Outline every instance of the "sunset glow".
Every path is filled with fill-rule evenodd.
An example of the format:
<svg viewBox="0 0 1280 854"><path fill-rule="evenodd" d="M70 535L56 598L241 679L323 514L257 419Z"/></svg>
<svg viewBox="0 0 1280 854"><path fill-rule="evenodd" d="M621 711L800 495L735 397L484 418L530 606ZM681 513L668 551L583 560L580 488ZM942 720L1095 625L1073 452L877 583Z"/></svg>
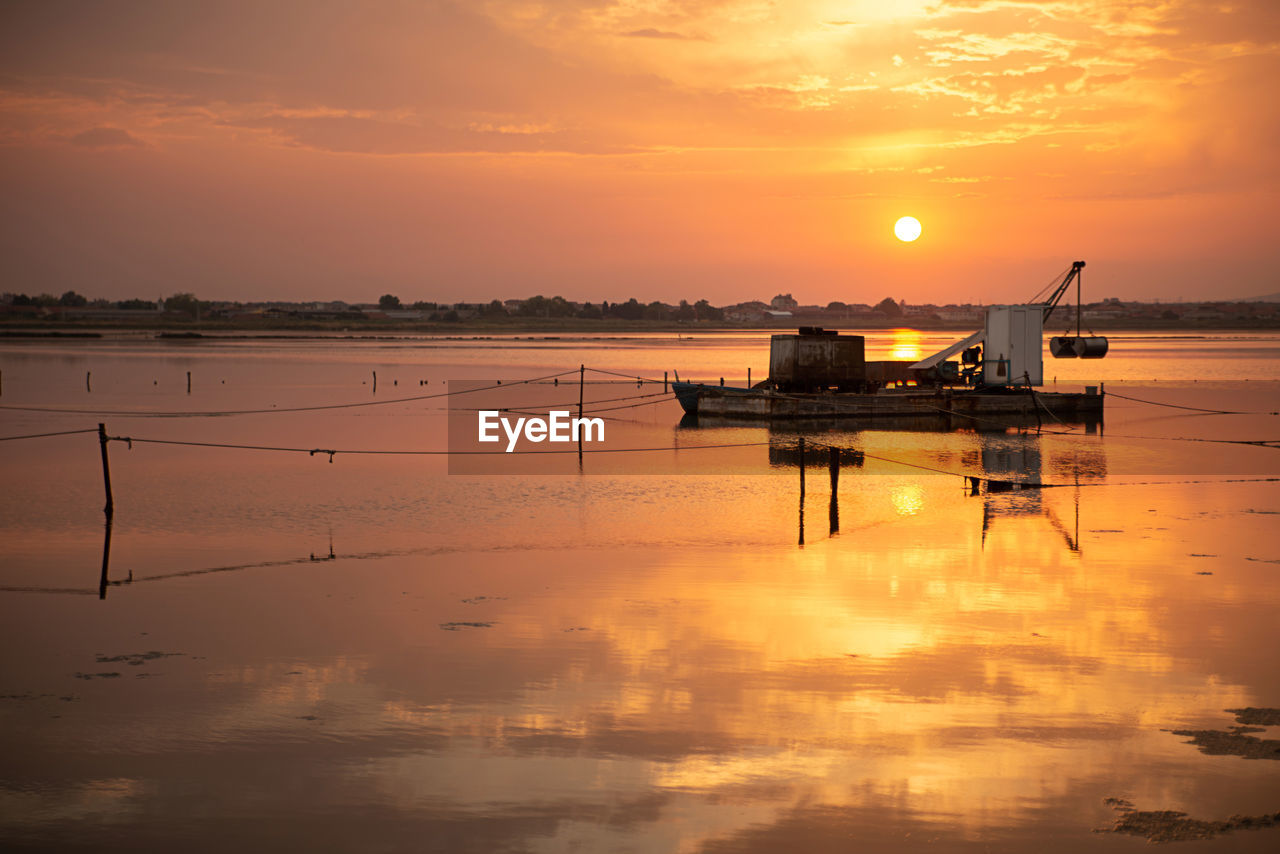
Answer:
<svg viewBox="0 0 1280 854"><path fill-rule="evenodd" d="M6 227L0 240L12 289L58 293L68 289L118 299L188 290L213 299L373 299L388 290L408 299L489 300L557 293L574 300L767 299L785 284L801 303L874 303L888 293L911 302L948 302L957 287L991 302L1021 298L1070 259L1087 256L1097 296L1160 298L1245 297L1275 291L1276 98L1280 12L1273 2L1207 4L1178 0L1132 5L1109 0L757 3L517 2L334 5L281 2L200 4L175 15L144 1L72 7L56 2L6 4L0 35L0 135ZM931 226L930 239L906 252L885 230L906 209Z"/></svg>

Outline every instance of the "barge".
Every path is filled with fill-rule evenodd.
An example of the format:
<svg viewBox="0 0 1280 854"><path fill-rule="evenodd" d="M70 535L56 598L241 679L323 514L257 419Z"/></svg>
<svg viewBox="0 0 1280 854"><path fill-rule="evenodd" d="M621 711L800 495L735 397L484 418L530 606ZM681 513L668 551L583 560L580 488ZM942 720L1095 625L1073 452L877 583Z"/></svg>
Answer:
<svg viewBox="0 0 1280 854"><path fill-rule="evenodd" d="M1041 392L1032 389L954 389L949 387L884 389L871 393L788 393L769 388L737 388L676 381L673 390L685 413L701 417L750 420L770 419L811 420L885 418L941 419L961 423L982 418L1084 422L1102 421L1105 395L1092 386L1081 393Z"/></svg>
<svg viewBox="0 0 1280 854"><path fill-rule="evenodd" d="M1049 349L1054 358L1102 358L1108 350L1106 338L1080 334L1079 289L1084 261L1077 261L1044 302L987 307L985 328L917 362L865 360L865 338L812 327L771 337L769 378L749 388L682 382L678 378L672 389L687 416L740 420L815 420L897 418L936 419L946 424L978 426L984 419L1045 420L1096 423L1102 420L1105 395L1102 387L1087 386L1082 393L1038 391L1043 384L1043 326L1074 279L1077 286L1077 334L1052 338Z"/></svg>

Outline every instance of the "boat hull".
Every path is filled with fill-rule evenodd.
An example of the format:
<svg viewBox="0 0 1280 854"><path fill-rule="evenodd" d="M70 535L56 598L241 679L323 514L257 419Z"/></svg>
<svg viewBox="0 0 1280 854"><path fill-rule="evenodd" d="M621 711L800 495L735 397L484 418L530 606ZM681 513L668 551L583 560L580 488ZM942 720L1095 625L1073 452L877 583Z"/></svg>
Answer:
<svg viewBox="0 0 1280 854"><path fill-rule="evenodd" d="M1027 389L993 390L961 389L897 390L866 394L821 393L817 394L780 393L765 389L731 388L688 383L676 383L673 391L687 414L749 420L861 419L891 417L932 416L947 417L1019 415L1048 417L1076 421L1101 419L1105 395L1096 393L1033 392Z"/></svg>

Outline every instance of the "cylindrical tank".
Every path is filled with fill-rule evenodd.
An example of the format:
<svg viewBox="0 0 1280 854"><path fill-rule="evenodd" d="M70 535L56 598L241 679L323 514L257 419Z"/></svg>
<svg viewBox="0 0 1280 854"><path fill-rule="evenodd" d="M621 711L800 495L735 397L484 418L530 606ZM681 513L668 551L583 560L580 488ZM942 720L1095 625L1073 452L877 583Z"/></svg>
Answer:
<svg viewBox="0 0 1280 854"><path fill-rule="evenodd" d="M1050 347L1051 355L1055 358L1077 358L1077 353L1074 346L1075 338L1071 337L1054 337L1050 339Z"/></svg>
<svg viewBox="0 0 1280 854"><path fill-rule="evenodd" d="M1074 339L1074 349L1078 357L1084 359L1093 359L1102 358L1107 354L1109 347L1108 338L1101 336L1081 337Z"/></svg>
<svg viewBox="0 0 1280 854"><path fill-rule="evenodd" d="M1093 359L1102 358L1107 354L1109 346L1107 338L1100 336L1082 337L1062 336L1050 338L1050 351L1054 358L1072 358Z"/></svg>

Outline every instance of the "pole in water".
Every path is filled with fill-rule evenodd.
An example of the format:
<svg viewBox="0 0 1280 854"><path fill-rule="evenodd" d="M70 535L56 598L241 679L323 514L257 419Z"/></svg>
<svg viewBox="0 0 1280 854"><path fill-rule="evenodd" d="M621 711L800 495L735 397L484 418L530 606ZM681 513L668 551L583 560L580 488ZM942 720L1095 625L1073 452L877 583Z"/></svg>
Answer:
<svg viewBox="0 0 1280 854"><path fill-rule="evenodd" d="M112 530L112 521L109 516L105 522L103 550L99 590L99 599L103 601L106 597L106 593L109 581L109 560Z"/></svg>
<svg viewBox="0 0 1280 854"><path fill-rule="evenodd" d="M749 366L747 369L747 387L751 389L751 369Z"/></svg>
<svg viewBox="0 0 1280 854"><path fill-rule="evenodd" d="M98 435L100 447L106 502L104 510L108 523L112 520L114 512L114 505L110 477L108 451L107 446L108 440L104 423L98 423Z"/></svg>
<svg viewBox="0 0 1280 854"><path fill-rule="evenodd" d="M663 392L664 394L668 393L668 371L664 371L664 387Z"/></svg>
<svg viewBox="0 0 1280 854"><path fill-rule="evenodd" d="M187 370L186 374L187 382L187 393L190 394L191 392L191 372Z"/></svg>
<svg viewBox="0 0 1280 854"><path fill-rule="evenodd" d="M578 407L578 418L582 419L583 413L583 409L585 374L585 366L580 364L579 398ZM579 468L581 472L583 456L583 444L582 433L586 431L579 431L578 451Z"/></svg>
<svg viewBox="0 0 1280 854"><path fill-rule="evenodd" d="M376 395L377 385L377 375L376 370L372 372L372 390Z"/></svg>
<svg viewBox="0 0 1280 854"><path fill-rule="evenodd" d="M86 391L91 393L91 372L86 372Z"/></svg>

